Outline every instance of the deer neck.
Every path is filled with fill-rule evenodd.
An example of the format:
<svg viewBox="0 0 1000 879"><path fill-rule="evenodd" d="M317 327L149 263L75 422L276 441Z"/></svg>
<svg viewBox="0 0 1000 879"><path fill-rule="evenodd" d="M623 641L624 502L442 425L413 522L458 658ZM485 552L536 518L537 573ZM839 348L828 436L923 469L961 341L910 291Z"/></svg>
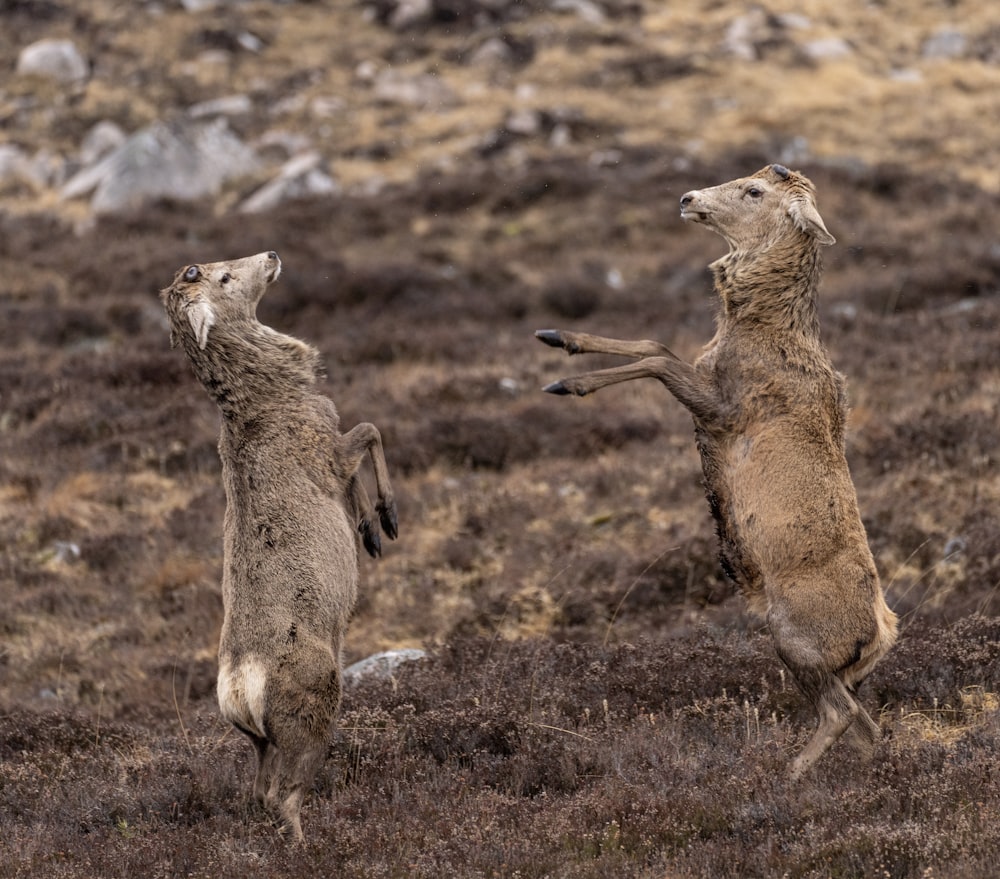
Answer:
<svg viewBox="0 0 1000 879"><path fill-rule="evenodd" d="M278 333L254 319L231 327L214 326L205 347L201 350L192 337L185 337L184 344L198 379L218 405L225 418L238 420L252 417L264 407L282 405L299 398L314 384L320 369L319 356L315 349L298 339Z"/></svg>
<svg viewBox="0 0 1000 879"><path fill-rule="evenodd" d="M724 320L730 324L750 323L789 333L819 338L817 302L821 267L819 247L811 238L804 242L781 240L761 250L743 251L735 248L710 266L722 304Z"/></svg>

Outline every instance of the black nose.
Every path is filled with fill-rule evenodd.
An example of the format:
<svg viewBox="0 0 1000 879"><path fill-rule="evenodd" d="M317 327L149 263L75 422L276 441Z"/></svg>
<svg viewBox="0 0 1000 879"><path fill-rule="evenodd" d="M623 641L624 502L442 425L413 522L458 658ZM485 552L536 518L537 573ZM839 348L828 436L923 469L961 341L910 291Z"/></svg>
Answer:
<svg viewBox="0 0 1000 879"><path fill-rule="evenodd" d="M693 196L690 194L686 194L680 198L680 204L683 209L688 206L693 200Z"/></svg>
<svg viewBox="0 0 1000 879"><path fill-rule="evenodd" d="M274 251L269 251L267 255L268 259L273 261L278 259L278 254Z"/></svg>

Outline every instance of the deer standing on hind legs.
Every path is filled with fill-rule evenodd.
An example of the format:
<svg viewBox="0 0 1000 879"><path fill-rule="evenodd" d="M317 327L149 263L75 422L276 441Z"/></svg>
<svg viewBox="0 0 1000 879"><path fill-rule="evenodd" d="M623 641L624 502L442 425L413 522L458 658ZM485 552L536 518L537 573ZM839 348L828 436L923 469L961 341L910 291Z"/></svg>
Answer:
<svg viewBox="0 0 1000 879"><path fill-rule="evenodd" d="M692 366L655 341L628 342L560 330L538 330L540 341L573 354L602 353L634 358L632 363L564 379L544 387L548 393L586 395L612 384L643 378L657 378L692 413L707 497L717 527L722 565L747 600L750 610L766 619L777 652L818 714L818 729L791 764L791 778L798 779L844 734L865 759L871 757L881 730L857 699L856 688L897 639L897 617L886 604L861 519L845 455L846 394L844 377L835 371L820 338L816 299L821 272L820 247L835 243L816 208L814 187L806 177L774 163L750 177L687 193L680 200L682 218L705 226L726 238L730 252L710 265L721 304L715 335Z"/></svg>
<svg viewBox="0 0 1000 879"><path fill-rule="evenodd" d="M160 294L170 322L172 344L182 345L197 377L222 412L219 451L227 503L223 527L223 620L219 650L218 699L222 715L250 739L259 757L253 797L279 819L281 828L302 843L301 806L327 748L341 698L341 649L357 592L359 542L374 556L380 553L379 523L390 540L398 536L397 512L379 431L368 422L342 433L334 401L314 389L320 369L319 352L309 344L260 323L255 312L260 299L282 271L279 256L271 251L236 260L185 266ZM357 471L365 457L372 459L379 502L373 507Z"/></svg>

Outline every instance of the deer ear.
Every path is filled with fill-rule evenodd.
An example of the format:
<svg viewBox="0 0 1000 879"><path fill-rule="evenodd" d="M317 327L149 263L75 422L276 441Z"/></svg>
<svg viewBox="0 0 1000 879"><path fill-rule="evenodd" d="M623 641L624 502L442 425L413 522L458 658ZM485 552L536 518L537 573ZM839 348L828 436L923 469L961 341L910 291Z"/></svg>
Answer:
<svg viewBox="0 0 1000 879"><path fill-rule="evenodd" d="M214 325L215 321L214 311L209 303L202 299L197 299L189 303L186 310L187 317L194 333L200 349L204 350L206 346L210 328Z"/></svg>
<svg viewBox="0 0 1000 879"><path fill-rule="evenodd" d="M788 210L789 215L797 227L814 238L822 245L833 245L837 240L827 229L816 207L809 198L794 198L791 203Z"/></svg>

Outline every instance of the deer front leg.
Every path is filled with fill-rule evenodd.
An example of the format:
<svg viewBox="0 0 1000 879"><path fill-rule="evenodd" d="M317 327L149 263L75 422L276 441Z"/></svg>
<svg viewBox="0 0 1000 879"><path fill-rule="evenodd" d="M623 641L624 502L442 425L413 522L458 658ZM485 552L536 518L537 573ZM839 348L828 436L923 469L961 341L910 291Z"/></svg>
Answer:
<svg viewBox="0 0 1000 879"><path fill-rule="evenodd" d="M397 512L386 463L380 433L372 423L361 423L342 436L344 453L353 461L355 470L366 451L370 455L374 470L378 497L376 508L383 530L390 539L395 539L398 534Z"/></svg>
<svg viewBox="0 0 1000 879"><path fill-rule="evenodd" d="M575 394L583 396L613 384L644 378L654 378L660 381L692 414L706 429L717 429L725 424L726 414L715 390L692 366L676 358L658 357L648 357L634 363L586 373L549 384L542 389L546 392L559 395Z"/></svg>
<svg viewBox="0 0 1000 879"><path fill-rule="evenodd" d="M351 477L348 493L350 503L354 513L354 517L357 522L357 529L362 539L363 545L370 556L377 558L381 556L381 543L378 526L375 520L375 514L367 492L358 473Z"/></svg>
<svg viewBox="0 0 1000 879"><path fill-rule="evenodd" d="M572 355L576 354L595 353L619 355L636 359L661 356L677 360L676 355L663 345L652 340L636 341L624 341L586 334L560 330L536 330L535 335L541 342L552 347L562 348Z"/></svg>

